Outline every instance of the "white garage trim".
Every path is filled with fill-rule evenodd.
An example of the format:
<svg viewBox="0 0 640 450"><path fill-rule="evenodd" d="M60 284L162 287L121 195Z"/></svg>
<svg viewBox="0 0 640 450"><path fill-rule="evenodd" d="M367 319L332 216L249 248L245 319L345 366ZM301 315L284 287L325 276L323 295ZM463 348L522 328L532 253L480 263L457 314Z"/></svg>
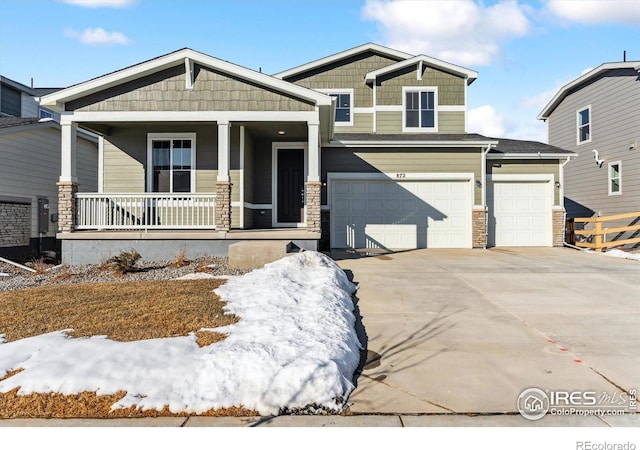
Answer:
<svg viewBox="0 0 640 450"><path fill-rule="evenodd" d="M554 174L498 174L496 175L488 175L488 181L493 184L491 199L487 199L489 215L490 220L492 216L496 218L496 224L488 223L489 232L488 243L497 246L514 245L553 246L553 229L552 210L554 206ZM534 185L543 186L543 194L546 205L542 210L544 216L540 215L540 209L536 212L532 210L529 220L528 227L521 228L514 232L513 224L527 217L526 213L522 215L522 210L518 213L514 204L513 214L508 209L500 208L496 202L496 195L497 185L503 184L515 183L530 184L529 189L533 189ZM544 217L544 228L534 226L536 218ZM535 232L541 229L545 233L541 235ZM497 225L500 218L503 230ZM502 209L502 214L496 213L496 209ZM503 200L511 198L508 194ZM532 200L541 197L531 197ZM528 205L533 208L532 203Z"/></svg>
<svg viewBox="0 0 640 450"><path fill-rule="evenodd" d="M327 173L328 189L327 199L331 212L331 245L337 247L347 246L392 248L408 248L441 247L472 248L472 211L474 195L474 173ZM357 188L360 182L373 182L373 185L379 184L383 190L375 189L373 194L368 194L370 187L361 192L352 193L351 189ZM414 194L408 196L413 200L400 199L402 206L398 208L393 207L398 188ZM426 211L434 208L444 213L445 222ZM422 200L427 210L413 204L417 200ZM366 205L362 210L353 208L361 204L361 199ZM370 201L379 201L381 206L371 206ZM400 219L389 218L395 214L400 214ZM389 210L383 203L390 201ZM389 192L384 186L394 186ZM342 185L340 193L335 190ZM340 204L336 204L337 199L341 200ZM444 188L446 192L438 190Z"/></svg>
<svg viewBox="0 0 640 450"><path fill-rule="evenodd" d="M489 174L487 176L490 181L549 181L552 185L554 182L554 174L494 174L496 175Z"/></svg>

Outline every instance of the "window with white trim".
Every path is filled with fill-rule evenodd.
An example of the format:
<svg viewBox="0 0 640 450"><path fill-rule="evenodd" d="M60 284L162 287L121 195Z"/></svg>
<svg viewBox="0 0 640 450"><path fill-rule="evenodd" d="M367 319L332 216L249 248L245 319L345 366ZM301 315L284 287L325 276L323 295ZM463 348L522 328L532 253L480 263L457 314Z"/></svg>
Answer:
<svg viewBox="0 0 640 450"><path fill-rule="evenodd" d="M335 98L336 99L335 120L335 125L340 126L353 126L353 115L354 93L354 89L339 89L318 89L318 91Z"/></svg>
<svg viewBox="0 0 640 450"><path fill-rule="evenodd" d="M591 105L585 108L577 111L577 144L579 144L591 141Z"/></svg>
<svg viewBox="0 0 640 450"><path fill-rule="evenodd" d="M151 192L178 193L183 192L194 192L195 182L194 172L195 168L195 134L175 136L149 135L148 163L149 171L147 181L147 190Z"/></svg>
<svg viewBox="0 0 640 450"><path fill-rule="evenodd" d="M53 113L45 109L40 108L39 111L39 118L42 119L53 118Z"/></svg>
<svg viewBox="0 0 640 450"><path fill-rule="evenodd" d="M617 161L608 164L608 195L617 195L621 194L621 162Z"/></svg>
<svg viewBox="0 0 640 450"><path fill-rule="evenodd" d="M404 88L403 91L404 96L403 101L404 106L403 111L403 129L413 131L437 131L437 90L434 88L423 89L425 88L416 89Z"/></svg>

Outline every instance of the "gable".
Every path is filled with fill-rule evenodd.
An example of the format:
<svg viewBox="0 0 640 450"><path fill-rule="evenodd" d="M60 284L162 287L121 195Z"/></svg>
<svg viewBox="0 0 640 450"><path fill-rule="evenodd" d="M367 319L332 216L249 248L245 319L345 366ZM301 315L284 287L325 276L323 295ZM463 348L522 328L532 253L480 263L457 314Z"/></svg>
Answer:
<svg viewBox="0 0 640 450"><path fill-rule="evenodd" d="M309 101L300 99L228 74L195 63L194 68L194 80L192 89L186 88L186 71L184 65L179 65L67 102L64 107L68 111L309 111L314 109L314 105Z"/></svg>
<svg viewBox="0 0 640 450"><path fill-rule="evenodd" d="M376 97L378 105L402 105L402 87L407 86L429 86L438 88L438 105L465 105L465 92L466 82L465 78L440 70L427 66L422 66L421 80L418 80L417 71L417 65L413 65L376 77L376 84L377 88Z"/></svg>
<svg viewBox="0 0 640 450"><path fill-rule="evenodd" d="M312 89L329 89L354 88L354 104L359 107L368 107L372 106L371 86L366 85L364 81L364 75L368 72L396 63L399 59L369 51L297 74L283 78L287 81Z"/></svg>

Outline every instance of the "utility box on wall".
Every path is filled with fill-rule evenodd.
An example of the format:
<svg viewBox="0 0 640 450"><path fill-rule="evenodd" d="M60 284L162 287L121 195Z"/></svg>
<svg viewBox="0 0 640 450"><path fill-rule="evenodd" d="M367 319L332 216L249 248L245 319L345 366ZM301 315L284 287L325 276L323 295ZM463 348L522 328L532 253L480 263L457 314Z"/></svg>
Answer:
<svg viewBox="0 0 640 450"><path fill-rule="evenodd" d="M48 198L40 197L38 200L38 233L47 233L49 230L49 202Z"/></svg>

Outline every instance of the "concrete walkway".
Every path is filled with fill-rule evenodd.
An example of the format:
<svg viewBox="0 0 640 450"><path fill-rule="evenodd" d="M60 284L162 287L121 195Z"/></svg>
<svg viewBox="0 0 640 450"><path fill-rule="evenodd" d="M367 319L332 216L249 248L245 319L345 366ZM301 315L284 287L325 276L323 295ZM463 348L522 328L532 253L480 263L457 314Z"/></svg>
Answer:
<svg viewBox="0 0 640 450"><path fill-rule="evenodd" d="M530 387L553 390L587 390L617 395L640 388L640 263L567 249L525 248L482 250L422 250L353 259L353 254L332 255L359 286L358 305L367 337L368 359L355 391L350 398L352 412L357 414L378 413L402 414L441 413L517 413L516 403L520 392ZM499 420L526 425L526 419L504 416Z"/></svg>
<svg viewBox="0 0 640 450"><path fill-rule="evenodd" d="M616 417L613 421L609 418L568 416L547 416L537 421L529 421L518 415L467 416L463 415L359 415L357 416L303 416L253 417L175 417L128 419L22 419L0 420L0 428L5 427L622 427L637 426L637 420L629 417Z"/></svg>

